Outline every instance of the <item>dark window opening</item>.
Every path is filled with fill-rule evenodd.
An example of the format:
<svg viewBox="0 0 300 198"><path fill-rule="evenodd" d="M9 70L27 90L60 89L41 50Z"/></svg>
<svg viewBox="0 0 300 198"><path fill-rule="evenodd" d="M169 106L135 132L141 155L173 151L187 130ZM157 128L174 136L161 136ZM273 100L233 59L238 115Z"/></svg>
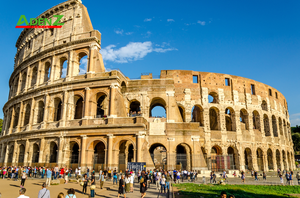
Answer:
<svg viewBox="0 0 300 198"><path fill-rule="evenodd" d="M31 45L31 41L29 41L28 44L28 49L30 49Z"/></svg>
<svg viewBox="0 0 300 198"><path fill-rule="evenodd" d="M272 91L273 90L269 89L269 96L272 96Z"/></svg>
<svg viewBox="0 0 300 198"><path fill-rule="evenodd" d="M278 99L278 94L279 93L275 92L276 99Z"/></svg>
<svg viewBox="0 0 300 198"><path fill-rule="evenodd" d="M225 78L225 86L230 86L230 79L229 78Z"/></svg>
<svg viewBox="0 0 300 198"><path fill-rule="evenodd" d="M198 83L198 77L199 76L195 75L193 77L193 83Z"/></svg>
<svg viewBox="0 0 300 198"><path fill-rule="evenodd" d="M50 29L50 35L51 37L54 33L54 29Z"/></svg>
<svg viewBox="0 0 300 198"><path fill-rule="evenodd" d="M251 94L254 95L255 95L255 85L251 84Z"/></svg>

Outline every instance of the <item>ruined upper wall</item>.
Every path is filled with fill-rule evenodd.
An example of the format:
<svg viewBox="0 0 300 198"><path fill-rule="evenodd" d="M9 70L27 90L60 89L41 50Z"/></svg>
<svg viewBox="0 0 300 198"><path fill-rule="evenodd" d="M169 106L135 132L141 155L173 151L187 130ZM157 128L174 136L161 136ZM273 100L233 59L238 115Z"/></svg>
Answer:
<svg viewBox="0 0 300 198"><path fill-rule="evenodd" d="M59 22L65 24L61 28L57 28L51 29L47 28L43 29L39 28L36 29L32 28L31 29L27 28L23 29L16 43L17 51L15 58L15 68L19 66L23 62L31 57L40 53L55 46L63 44L68 42L85 38L92 37L90 33L93 29L86 7L82 4L80 0L69 0L60 4L59 4L44 12L36 18L46 18L54 20L57 19L52 15L65 15ZM101 36L98 30L93 36L97 36L100 44Z"/></svg>

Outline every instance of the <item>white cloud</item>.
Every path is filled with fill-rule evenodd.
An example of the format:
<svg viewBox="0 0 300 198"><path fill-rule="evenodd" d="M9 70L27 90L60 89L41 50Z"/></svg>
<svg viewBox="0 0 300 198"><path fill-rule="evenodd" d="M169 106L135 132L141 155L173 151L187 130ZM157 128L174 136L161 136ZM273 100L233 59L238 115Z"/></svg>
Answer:
<svg viewBox="0 0 300 198"><path fill-rule="evenodd" d="M296 126L296 125L300 126L300 113L295 113L297 114L291 114L290 117L291 126Z"/></svg>
<svg viewBox="0 0 300 198"><path fill-rule="evenodd" d="M133 32L127 32L124 34L129 35L133 34Z"/></svg>
<svg viewBox="0 0 300 198"><path fill-rule="evenodd" d="M144 42L131 42L129 43L125 46L118 49L114 49L117 47L114 45L110 45L101 50L101 52L103 56L103 60L106 61L110 61L118 63L126 63L142 59L144 57L148 54L152 52L154 52L163 53L168 51L177 50L176 48L165 48L160 45L160 47L153 47L153 43L151 41L148 41Z"/></svg>
<svg viewBox="0 0 300 198"><path fill-rule="evenodd" d="M115 30L116 35L117 34L121 34L122 35L124 31L122 30Z"/></svg>
<svg viewBox="0 0 300 198"><path fill-rule="evenodd" d="M152 18L148 18L144 19L144 22L148 22L152 21Z"/></svg>
<svg viewBox="0 0 300 198"><path fill-rule="evenodd" d="M196 22L203 26L207 23L204 21L197 20L199 21Z"/></svg>
<svg viewBox="0 0 300 198"><path fill-rule="evenodd" d="M167 22L175 22L175 20L173 19L167 19Z"/></svg>

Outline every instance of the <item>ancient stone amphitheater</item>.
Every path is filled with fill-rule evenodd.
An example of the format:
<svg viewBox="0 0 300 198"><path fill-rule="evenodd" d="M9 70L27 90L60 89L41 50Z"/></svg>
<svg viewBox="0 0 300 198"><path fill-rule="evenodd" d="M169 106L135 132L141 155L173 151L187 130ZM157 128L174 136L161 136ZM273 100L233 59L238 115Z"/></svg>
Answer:
<svg viewBox="0 0 300 198"><path fill-rule="evenodd" d="M86 7L78 0L69 0L51 8L37 17L50 18L58 14L63 15L63 28L47 29L23 29L16 43L17 52L15 58L14 70L9 81L10 92L8 102L3 106L4 122L0 142L0 164L5 166L16 165L63 166L101 169L114 168L124 170L129 162L146 162L147 169L160 168L170 169L207 170L241 170L250 169L261 170L294 169L294 154L286 99L281 93L272 87L254 80L232 75L184 70L162 70L158 78L148 74L141 75L139 80L131 80L118 70L106 71L100 51L101 45L101 33L93 28ZM152 110L158 107L163 108L166 116L152 116ZM82 68L86 56L86 68Z"/></svg>

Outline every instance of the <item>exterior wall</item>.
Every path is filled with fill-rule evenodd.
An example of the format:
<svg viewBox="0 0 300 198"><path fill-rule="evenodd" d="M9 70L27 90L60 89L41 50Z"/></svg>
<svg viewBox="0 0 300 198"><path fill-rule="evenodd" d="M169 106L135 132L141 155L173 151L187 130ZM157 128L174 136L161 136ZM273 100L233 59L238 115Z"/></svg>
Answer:
<svg viewBox="0 0 300 198"><path fill-rule="evenodd" d="M129 161L146 162L149 169L157 167L153 156L157 155L153 150L157 147L163 148L167 169L182 168L179 157L184 156L185 169L204 170L212 168L214 147L219 155L234 154L235 169L243 170L247 169L265 170L294 169L294 153L290 130L289 115L285 98L279 91L265 84L246 78L224 74L178 70L162 70L159 79L152 79L152 74L142 76L140 80L131 80L119 71L105 72L102 57L99 52L101 43L101 34L93 28L86 9L78 0L63 2L43 13L38 17L50 17L54 14L63 14L65 23L62 29L55 29L52 34L50 29L24 29L16 44L17 50L14 69L9 82L10 90L9 99L3 108L4 116L3 130L0 139L0 163L6 165L36 165L49 166L58 165L89 167L97 169L104 168L112 168L123 169ZM156 106L160 106L166 109L166 118L151 118L151 109ZM82 75L78 74L80 58L84 55L88 55L87 72ZM62 60L68 63L66 78L61 78ZM140 103L139 112L132 116L131 103ZM214 96L214 101L210 103L208 95ZM255 86L255 94L251 90L251 86ZM229 148L234 152L229 154ZM28 42L32 42L29 49Z"/></svg>

